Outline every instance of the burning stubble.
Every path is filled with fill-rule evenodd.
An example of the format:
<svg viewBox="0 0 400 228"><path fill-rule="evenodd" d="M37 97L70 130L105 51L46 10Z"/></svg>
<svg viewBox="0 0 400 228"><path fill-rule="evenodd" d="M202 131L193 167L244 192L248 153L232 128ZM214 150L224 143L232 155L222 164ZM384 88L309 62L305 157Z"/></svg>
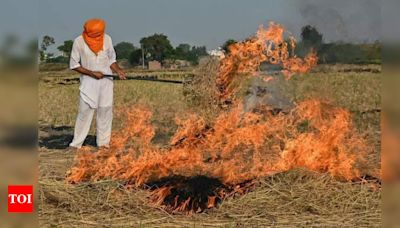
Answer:
<svg viewBox="0 0 400 228"><path fill-rule="evenodd" d="M75 165L70 171L66 179L71 183L111 179L123 182L128 186L148 188L151 192L150 203L173 213L187 213L198 212L214 207L220 202L228 197L245 193L255 187L256 179L297 168L305 168L316 172L327 173L339 179L349 181L358 179L362 176L366 163L364 159L371 150L366 141L356 130L352 123L350 113L344 109L316 99L306 100L296 105L287 112L272 112L267 108L260 108L255 112L245 111L240 102L233 97L236 89L230 81L244 78L238 75L254 75L259 65L265 61L282 66L282 71L288 79L296 73L304 73L316 64L317 58L313 52L304 59L289 55L289 50L283 39L283 26L272 23L267 30L260 28L256 37L232 46L230 54L221 60L217 78L221 101L231 100L230 108L223 110L210 124L201 116L194 114L176 120L178 129L171 139L168 148L161 148L151 142L156 132L151 122L152 111L144 106L130 107L124 110L125 123L122 129L113 133L110 149L99 149L95 154L88 148L83 148L77 156Z"/></svg>
<svg viewBox="0 0 400 228"><path fill-rule="evenodd" d="M257 32L255 37L251 37L245 41L233 44L229 48L229 53L225 58L221 59L219 73L217 79L218 94L221 104L227 103L231 103L237 90L235 81L240 80L249 75L255 75L261 63L268 63L272 65L276 65L282 68L282 72L287 80L297 73L306 73L317 64L318 59L315 51L311 49L304 59L298 57L293 53L296 46L295 38L289 35L285 37L285 31L283 26L275 23L271 22L266 30L262 25ZM273 79L271 76L266 75L264 79L267 81Z"/></svg>

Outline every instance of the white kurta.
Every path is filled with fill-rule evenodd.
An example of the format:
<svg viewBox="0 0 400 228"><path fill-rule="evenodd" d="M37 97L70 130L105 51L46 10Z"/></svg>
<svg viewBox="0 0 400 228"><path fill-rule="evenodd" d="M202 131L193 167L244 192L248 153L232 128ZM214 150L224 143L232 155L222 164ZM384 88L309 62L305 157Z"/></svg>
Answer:
<svg viewBox="0 0 400 228"><path fill-rule="evenodd" d="M88 134L95 109L97 110L96 127L97 127L96 136L98 146L108 146L111 137L112 117L113 91L113 80L108 78L97 79L84 75L80 75L80 97L79 110L75 125L74 134L74 138L70 145L70 146L80 148ZM82 36L77 37L74 41L70 61L70 68L74 69L80 66L92 71L99 71L105 74L112 74L112 71L109 66L116 61L116 55L113 47L111 38L106 34L104 38L104 43L103 50L96 55L93 53L85 42Z"/></svg>
<svg viewBox="0 0 400 228"><path fill-rule="evenodd" d="M76 38L73 44L70 61L70 68L73 69L81 66L92 71L99 71L105 74L113 74L109 66L116 61L116 55L112 43L111 37L106 34L105 33L103 50L99 52L97 56L93 53L85 42L82 36ZM93 108L97 108L99 106L107 107L108 106L112 106L112 91L113 83L111 79L107 78L100 80L85 75L81 75L80 80L80 94L84 101ZM101 94L103 99L99 99Z"/></svg>

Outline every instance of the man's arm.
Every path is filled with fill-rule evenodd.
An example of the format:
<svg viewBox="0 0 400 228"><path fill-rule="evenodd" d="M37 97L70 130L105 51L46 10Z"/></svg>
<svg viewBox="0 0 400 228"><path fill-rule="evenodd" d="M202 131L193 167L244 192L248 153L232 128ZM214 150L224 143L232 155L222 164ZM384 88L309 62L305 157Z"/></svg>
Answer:
<svg viewBox="0 0 400 228"><path fill-rule="evenodd" d="M126 75L124 71L121 69L117 63L118 62L115 62L110 65L111 70L117 73L120 79L124 80L125 78L126 80Z"/></svg>
<svg viewBox="0 0 400 228"><path fill-rule="evenodd" d="M117 73L118 77L123 80L126 79L126 75L125 73L120 67L117 62L116 57L116 53L114 48L112 44L112 40L111 37L107 36L108 38L109 52L107 52L110 62L110 67L113 72Z"/></svg>
<svg viewBox="0 0 400 228"><path fill-rule="evenodd" d="M95 71L91 71L81 66L78 67L73 69L75 71L81 74L82 74L92 77L96 79L100 79L104 77L103 73L101 72Z"/></svg>
<svg viewBox="0 0 400 228"><path fill-rule="evenodd" d="M85 75L87 75L94 78L99 79L103 78L105 76L100 72L94 72L87 69L81 66L80 62L81 60L80 51L79 53L80 46L79 48L79 44L76 39L73 43L73 45L70 58L70 69L71 69Z"/></svg>

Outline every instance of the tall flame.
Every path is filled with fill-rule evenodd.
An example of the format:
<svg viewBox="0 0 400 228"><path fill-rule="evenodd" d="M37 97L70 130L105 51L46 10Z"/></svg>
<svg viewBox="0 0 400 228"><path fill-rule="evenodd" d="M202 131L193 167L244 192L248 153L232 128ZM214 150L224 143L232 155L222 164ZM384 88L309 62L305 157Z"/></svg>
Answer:
<svg viewBox="0 0 400 228"><path fill-rule="evenodd" d="M318 59L316 53L312 50L303 60L294 54L296 43L294 36L289 36L285 42L284 30L285 31L283 26L272 21L269 25L268 29L266 29L261 25L255 36L243 42L235 43L229 46L229 53L221 60L220 67L220 71L217 79L217 83L219 91L219 96L222 102L232 99L232 95L237 91L233 83L235 78L245 75L253 75L257 70L261 63L266 62L270 64L282 66L282 73L285 75L286 79L290 79L295 73L305 73L317 64Z"/></svg>

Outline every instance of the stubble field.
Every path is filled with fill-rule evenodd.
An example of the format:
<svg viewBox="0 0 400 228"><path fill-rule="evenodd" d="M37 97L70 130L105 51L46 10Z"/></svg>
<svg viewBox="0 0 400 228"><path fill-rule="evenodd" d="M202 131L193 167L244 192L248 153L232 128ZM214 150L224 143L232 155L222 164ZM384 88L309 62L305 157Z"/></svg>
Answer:
<svg viewBox="0 0 400 228"><path fill-rule="evenodd" d="M199 214L187 215L172 215L159 208L152 207L147 201L149 192L143 189L126 189L123 184L112 180L104 180L94 183L68 184L65 179L66 174L74 161L74 154L66 149L71 139L78 106L79 90L78 75L66 70L49 71L41 68L39 83L39 220L41 226L80 226L189 227L214 226L233 227L256 227L261 226L286 227L381 227L381 188L377 180L366 180L359 182L342 182L325 174L316 173L299 169L259 179L256 188L251 192L225 200L217 207ZM366 138L375 151L367 160L378 168L380 161L380 143L381 67L376 65L361 66L355 65L341 65L329 66L321 65L308 74L294 77L282 85L285 95L295 102L315 97L330 101L351 111L355 125L360 133ZM155 143L161 147L168 146L169 139L177 128L174 119L181 114L194 110L184 95L184 85L130 80L114 82L114 97L115 111L122 107L144 104L150 107L153 112L152 122L156 129ZM183 79L190 71L164 71L150 73L165 78ZM94 122L86 143L90 147L95 145L95 123ZM123 124L119 115L114 115L113 130L117 131ZM130 71L129 74L140 74L149 72Z"/></svg>

